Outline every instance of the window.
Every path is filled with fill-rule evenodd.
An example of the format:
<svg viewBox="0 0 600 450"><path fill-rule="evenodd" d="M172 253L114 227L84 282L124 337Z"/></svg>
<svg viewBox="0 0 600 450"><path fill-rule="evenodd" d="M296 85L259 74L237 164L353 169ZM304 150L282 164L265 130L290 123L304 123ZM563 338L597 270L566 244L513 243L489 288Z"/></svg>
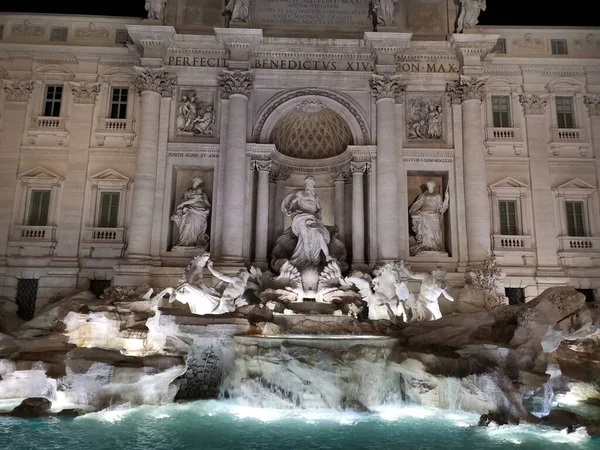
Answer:
<svg viewBox="0 0 600 450"><path fill-rule="evenodd" d="M563 39L552 39L551 41L552 53L554 55L567 55L568 53L567 45L567 41Z"/></svg>
<svg viewBox="0 0 600 450"><path fill-rule="evenodd" d="M25 320L30 320L34 318L37 294L38 286L38 279L18 279L16 301L18 308L17 314Z"/></svg>
<svg viewBox="0 0 600 450"><path fill-rule="evenodd" d="M47 86L46 93L44 109L44 116L51 117L59 117L60 113L61 103L62 98L63 86L51 85Z"/></svg>
<svg viewBox="0 0 600 450"><path fill-rule="evenodd" d="M50 37L50 41L63 41L61 42L67 41L68 32L68 28L64 27L59 27L61 28L52 28L51 30Z"/></svg>
<svg viewBox="0 0 600 450"><path fill-rule="evenodd" d="M495 53L500 54L506 54L506 39L504 38L499 38L496 43L495 47L494 48Z"/></svg>
<svg viewBox="0 0 600 450"><path fill-rule="evenodd" d="M557 116L558 128L575 128L574 114L573 99L572 97L556 97L556 108Z"/></svg>
<svg viewBox="0 0 600 450"><path fill-rule="evenodd" d="M128 88L112 88L112 95L111 99L110 118L112 119L126 119L127 108L128 92Z"/></svg>
<svg viewBox="0 0 600 450"><path fill-rule="evenodd" d="M510 96L491 96L492 104L493 126L499 128L511 128L510 111Z"/></svg>
<svg viewBox="0 0 600 450"><path fill-rule="evenodd" d="M584 221L584 203L581 201L566 201L565 203L567 223L567 232L569 236L586 236Z"/></svg>
<svg viewBox="0 0 600 450"><path fill-rule="evenodd" d="M499 200L500 235L518 235L517 216L517 200Z"/></svg>
<svg viewBox="0 0 600 450"><path fill-rule="evenodd" d="M523 288L505 288L505 294L508 299L509 299L509 303L510 305L521 304L525 303L525 293Z"/></svg>
<svg viewBox="0 0 600 450"><path fill-rule="evenodd" d="M128 36L128 31L125 29L117 29L116 34L115 43L120 44L125 44L130 41L129 34Z"/></svg>
<svg viewBox="0 0 600 450"><path fill-rule="evenodd" d="M32 190L30 196L30 201L28 213L27 225L32 226L47 226L48 222L51 190Z"/></svg>
<svg viewBox="0 0 600 450"><path fill-rule="evenodd" d="M3 38L4 29L4 25L2 24L0 24L0 40L4 39Z"/></svg>
<svg viewBox="0 0 600 450"><path fill-rule="evenodd" d="M100 207L98 219L98 227L103 228L117 228L119 207L120 193L118 192L101 192L100 203Z"/></svg>

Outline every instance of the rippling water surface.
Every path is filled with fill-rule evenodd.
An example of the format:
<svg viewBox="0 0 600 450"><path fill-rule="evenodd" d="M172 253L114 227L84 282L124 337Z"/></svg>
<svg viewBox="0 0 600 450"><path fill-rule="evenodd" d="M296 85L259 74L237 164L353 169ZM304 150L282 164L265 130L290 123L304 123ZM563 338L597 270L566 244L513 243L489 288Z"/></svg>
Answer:
<svg viewBox="0 0 600 450"><path fill-rule="evenodd" d="M589 439L583 430L571 434L535 426L481 428L476 426L479 417L461 412L452 412L420 407L403 406L383 408L374 413L360 413L323 410L281 410L252 408L237 403L222 401L207 401L156 407L145 407L105 411L76 418L53 418L41 420L26 420L11 418L0 418L0 450L80 450L228 449L292 450L313 449L398 449L406 450L501 449L548 450L561 449L600 449L600 439Z"/></svg>

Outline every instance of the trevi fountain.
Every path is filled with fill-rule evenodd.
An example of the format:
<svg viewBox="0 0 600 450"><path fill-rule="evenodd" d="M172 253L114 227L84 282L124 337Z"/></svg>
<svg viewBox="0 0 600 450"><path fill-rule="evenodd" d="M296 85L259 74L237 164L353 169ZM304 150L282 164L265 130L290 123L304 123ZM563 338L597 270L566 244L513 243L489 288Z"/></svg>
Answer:
<svg viewBox="0 0 600 450"><path fill-rule="evenodd" d="M597 166L600 116L598 89L598 30L481 29L477 24L486 0L145 0L148 19L53 17L0 15L0 111L2 195L0 204L0 449L130 449L583 449L600 448L600 307L591 292L599 287ZM72 27L51 29L52 50L43 45L47 23ZM565 35L580 68L567 68ZM548 67L551 50L565 57ZM45 116L37 116L35 102L43 101Z"/></svg>

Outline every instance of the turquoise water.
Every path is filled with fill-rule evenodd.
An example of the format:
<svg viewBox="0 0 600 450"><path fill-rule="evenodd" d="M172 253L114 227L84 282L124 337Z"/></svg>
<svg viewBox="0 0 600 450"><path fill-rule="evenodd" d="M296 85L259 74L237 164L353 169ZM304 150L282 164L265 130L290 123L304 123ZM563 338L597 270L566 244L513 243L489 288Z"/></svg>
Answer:
<svg viewBox="0 0 600 450"><path fill-rule="evenodd" d="M531 450L600 449L600 439L591 439L581 430L572 434L534 426L480 428L476 426L479 417L462 412L444 411L414 406L387 407L372 413L361 413L320 410L282 410L253 408L226 401L205 401L184 404L105 411L76 418L52 418L41 420L26 420L11 418L0 418L0 450L141 450L242 449L246 450L359 449L445 450L464 449L514 449Z"/></svg>

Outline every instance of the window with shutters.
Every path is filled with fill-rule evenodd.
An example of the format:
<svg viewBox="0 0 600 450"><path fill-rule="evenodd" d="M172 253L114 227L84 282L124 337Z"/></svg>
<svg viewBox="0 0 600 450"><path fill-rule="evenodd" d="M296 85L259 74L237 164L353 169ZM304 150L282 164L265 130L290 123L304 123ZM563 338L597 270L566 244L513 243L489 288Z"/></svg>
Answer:
<svg viewBox="0 0 600 450"><path fill-rule="evenodd" d="M499 200L498 204L499 204L500 235L518 235L519 233L518 225L517 204L517 200Z"/></svg>
<svg viewBox="0 0 600 450"><path fill-rule="evenodd" d="M117 228L118 224L119 207L120 199L120 192L101 192L100 199L100 208L98 216L98 222L97 226L101 228Z"/></svg>
<svg viewBox="0 0 600 450"><path fill-rule="evenodd" d="M552 54L555 55L568 55L567 41L563 39L552 39L551 42L551 46Z"/></svg>
<svg viewBox="0 0 600 450"><path fill-rule="evenodd" d="M555 98L556 104L557 122L558 128L576 128L574 117L574 105L572 97L566 97L558 96Z"/></svg>
<svg viewBox="0 0 600 450"><path fill-rule="evenodd" d="M497 128L508 128L512 127L510 113L510 96L497 96L495 95L491 97L492 103L493 126Z"/></svg>
<svg viewBox="0 0 600 450"><path fill-rule="evenodd" d="M586 236L585 216L584 203L583 201L566 201L565 204L566 215L567 225L567 230L568 236L573 236L577 237L582 236Z"/></svg>
<svg viewBox="0 0 600 450"><path fill-rule="evenodd" d="M27 225L32 226L48 226L48 221L50 204L51 190L32 190L30 193L30 197L28 211Z"/></svg>

